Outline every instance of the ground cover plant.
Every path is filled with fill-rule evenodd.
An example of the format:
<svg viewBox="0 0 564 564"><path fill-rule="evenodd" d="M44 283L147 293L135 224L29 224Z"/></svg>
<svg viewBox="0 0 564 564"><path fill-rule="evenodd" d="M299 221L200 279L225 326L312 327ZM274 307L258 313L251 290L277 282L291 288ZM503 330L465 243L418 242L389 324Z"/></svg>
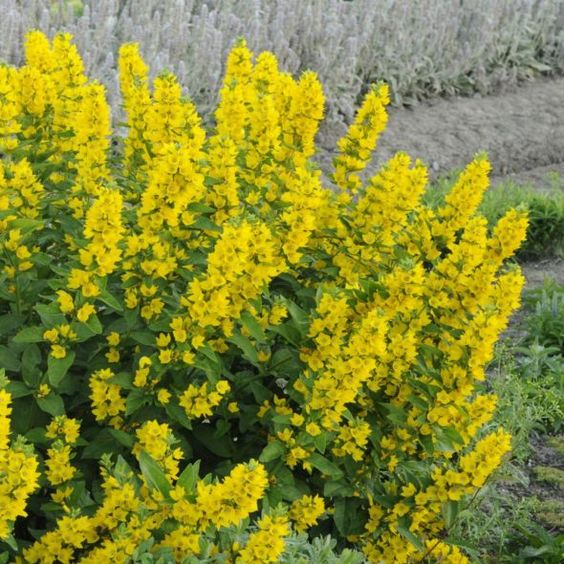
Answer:
<svg viewBox="0 0 564 564"><path fill-rule="evenodd" d="M481 154L462 172L442 204L435 209L421 202L428 182L425 166L400 152L366 183L359 178L387 121L388 86L371 87L338 149L331 180L338 190L326 190L312 161L314 139L325 108L321 84L311 71L296 79L278 70L276 58L267 52L254 57L242 40L230 53L213 127L205 130L192 102L183 97L176 76L164 71L151 83L136 44L120 48L119 68L127 135L111 137L110 112L102 85L88 80L70 35L57 35L51 44L39 31L27 36L25 65L0 68L0 240L1 250L0 352L4 371L0 396L0 532L7 561L18 555L26 562L156 561L275 562L293 548L298 557L312 550L331 561L333 543L314 539L331 534L341 549L349 545L373 562L467 561L448 533L465 504L487 481L510 449L510 434L490 424L497 398L482 385L495 343L518 303L523 280L518 266L506 264L526 235L527 219L524 211L509 210L491 230L477 210L488 183L489 161ZM315 540L307 548L284 539L303 532Z"/></svg>
<svg viewBox="0 0 564 564"><path fill-rule="evenodd" d="M105 81L114 107L118 107L119 96L115 70L119 45L127 41L139 41L147 60L157 71L166 67L175 72L205 116L214 110L223 74L225 57L238 36L244 35L256 51L273 51L283 67L294 73L315 68L327 93L328 123L342 125L351 121L360 98L372 81L385 80L390 84L393 101L402 105L433 96L492 92L502 86L541 75L560 73L564 70L564 2L560 0L476 0L465 2L390 0L179 0L172 2L149 0L0 0L0 58L12 63L20 63L22 34L30 28L38 28L49 34L62 30L73 33L85 60L89 75Z"/></svg>

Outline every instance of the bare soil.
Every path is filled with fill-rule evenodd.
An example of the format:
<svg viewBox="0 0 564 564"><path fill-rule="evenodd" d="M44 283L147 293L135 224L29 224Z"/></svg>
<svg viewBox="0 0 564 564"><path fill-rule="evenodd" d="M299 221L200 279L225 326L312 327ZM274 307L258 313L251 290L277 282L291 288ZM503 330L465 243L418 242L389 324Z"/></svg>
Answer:
<svg viewBox="0 0 564 564"><path fill-rule="evenodd" d="M530 178L544 177L546 173L554 169L564 172L564 77L553 80L540 80L490 96L459 97L448 99L441 99L407 108L390 108L387 129L382 135L370 169L375 170L398 151L404 151L414 158L421 158L430 168L434 176L465 166L477 152L486 151L492 163L492 175L496 177L528 173ZM336 141L344 133L335 129L327 134L322 141L324 150L319 160L325 170L329 167ZM538 174L530 173L536 169L541 169Z"/></svg>

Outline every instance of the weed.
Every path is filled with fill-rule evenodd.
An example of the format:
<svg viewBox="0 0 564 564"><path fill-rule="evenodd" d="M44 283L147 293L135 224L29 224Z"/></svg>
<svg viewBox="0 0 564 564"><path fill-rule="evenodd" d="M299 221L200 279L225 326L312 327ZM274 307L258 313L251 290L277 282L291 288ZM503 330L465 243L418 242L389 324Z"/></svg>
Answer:
<svg viewBox="0 0 564 564"><path fill-rule="evenodd" d="M541 289L528 292L525 297L525 303L530 312L525 321L528 333L524 343L539 343L548 348L555 349L557 354L564 355L564 287L549 281Z"/></svg>
<svg viewBox="0 0 564 564"><path fill-rule="evenodd" d="M555 467L549 466L534 466L534 472L538 480L544 482L551 484L560 488L564 488L564 470Z"/></svg>
<svg viewBox="0 0 564 564"><path fill-rule="evenodd" d="M548 441L549 446L557 452L560 456L564 456L564 435L556 435L558 436L549 437L547 443Z"/></svg>
<svg viewBox="0 0 564 564"><path fill-rule="evenodd" d="M547 500L540 502L538 508L534 511L535 518L548 527L556 529L564 529L564 503L560 500L555 499L553 500Z"/></svg>

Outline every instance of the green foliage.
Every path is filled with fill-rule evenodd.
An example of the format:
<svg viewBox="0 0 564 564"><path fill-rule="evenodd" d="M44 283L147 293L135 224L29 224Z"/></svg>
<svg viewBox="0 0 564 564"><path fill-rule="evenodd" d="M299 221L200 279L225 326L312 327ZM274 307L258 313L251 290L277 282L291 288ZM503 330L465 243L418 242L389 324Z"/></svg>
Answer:
<svg viewBox="0 0 564 564"><path fill-rule="evenodd" d="M537 466L533 469L536 476L539 481L543 481L549 483L558 487L564 489L564 470L555 467L549 466Z"/></svg>
<svg viewBox="0 0 564 564"><path fill-rule="evenodd" d="M286 540L286 550L280 561L280 564L306 564L310 563L323 564L362 564L366 561L363 555L359 552L348 549L345 549L338 554L335 550L337 544L335 540L328 537L316 537L311 543L306 535L292 536Z"/></svg>
<svg viewBox="0 0 564 564"><path fill-rule="evenodd" d="M512 451L514 459L524 462L530 454L530 443L529 438L533 432L559 431L564 414L563 377L563 358L550 354L555 351L548 350L539 345L533 345L529 347L511 347L506 345L499 348L497 358L497 364L490 375L489 384L498 396L498 404L496 420L512 433Z"/></svg>
<svg viewBox="0 0 564 564"><path fill-rule="evenodd" d="M525 322L528 333L525 343L539 343L546 347L553 348L557 354L564 355L564 286L556 284L550 281L546 281L543 288L525 293L525 302L529 310Z"/></svg>

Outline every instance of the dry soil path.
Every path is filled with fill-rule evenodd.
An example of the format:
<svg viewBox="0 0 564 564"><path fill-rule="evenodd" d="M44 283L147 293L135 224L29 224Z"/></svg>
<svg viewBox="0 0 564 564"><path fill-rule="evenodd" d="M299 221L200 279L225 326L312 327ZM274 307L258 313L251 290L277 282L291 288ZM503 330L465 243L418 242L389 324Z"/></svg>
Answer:
<svg viewBox="0 0 564 564"><path fill-rule="evenodd" d="M381 137L370 172L398 151L406 151L410 156L420 158L429 165L434 176L465 166L476 152L487 151L492 163L493 178L509 175L516 180L533 180L541 187L546 181L546 173L556 170L564 174L564 77L553 80L541 80L508 90L495 95L482 97L443 99L409 108L391 108L388 127ZM334 142L342 132L333 131L327 134L324 140L325 150L319 159L324 169L330 161Z"/></svg>

